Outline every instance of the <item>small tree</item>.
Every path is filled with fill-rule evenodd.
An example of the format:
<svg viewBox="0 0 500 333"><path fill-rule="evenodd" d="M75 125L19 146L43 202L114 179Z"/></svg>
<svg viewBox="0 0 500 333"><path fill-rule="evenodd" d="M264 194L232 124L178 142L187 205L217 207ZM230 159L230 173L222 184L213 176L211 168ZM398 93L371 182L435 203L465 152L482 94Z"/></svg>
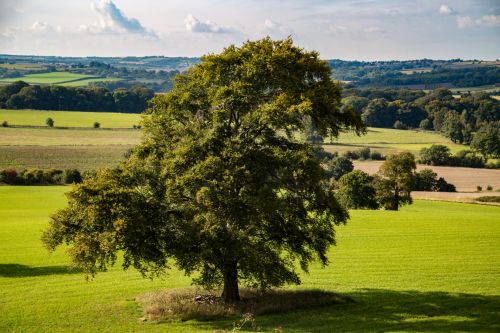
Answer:
<svg viewBox="0 0 500 333"><path fill-rule="evenodd" d="M9 125L7 121L3 121L2 123L2 127L9 127Z"/></svg>
<svg viewBox="0 0 500 333"><path fill-rule="evenodd" d="M372 182L373 182L373 177L360 170L355 170L344 175L339 178L337 195L339 202L347 208L356 209L375 209L380 208L376 198L376 192Z"/></svg>
<svg viewBox="0 0 500 333"><path fill-rule="evenodd" d="M353 163L347 158L342 156L338 156L333 158L327 163L326 168L326 174L328 178L332 178L338 180L344 175L350 172L354 169Z"/></svg>
<svg viewBox="0 0 500 333"><path fill-rule="evenodd" d="M93 127L96 129L100 128L100 123L98 122L94 122Z"/></svg>
<svg viewBox="0 0 500 333"><path fill-rule="evenodd" d="M378 199L381 204L388 210L398 210L400 205L409 204L413 202L410 194L414 185L414 173L416 169L416 165L414 155L408 152L403 152L398 154L389 155L386 160L381 166L377 175L374 181Z"/></svg>
<svg viewBox="0 0 500 333"><path fill-rule="evenodd" d="M54 125L54 121L53 119L49 117L49 118L46 119L46 124L47 126L52 128Z"/></svg>
<svg viewBox="0 0 500 333"><path fill-rule="evenodd" d="M477 131L472 140L471 145L472 148L478 151L486 158L490 157L493 158L500 158L500 122L494 122L484 126Z"/></svg>
<svg viewBox="0 0 500 333"><path fill-rule="evenodd" d="M447 146L441 145L433 145L428 148L422 148L419 155L419 162L423 164L438 166L443 165L448 165L451 157L450 150Z"/></svg>
<svg viewBox="0 0 500 333"><path fill-rule="evenodd" d="M353 129L359 132L365 129L356 113L340 112L341 86L332 80L329 64L319 59L317 52L307 52L294 46L291 40L275 41L267 38L256 42L247 42L241 47L229 46L221 55L205 55L198 65L177 76L174 88L166 94L156 96L144 122L144 140L120 168L101 170L75 187L69 195L68 207L54 214L42 239L51 251L64 242L71 244L70 255L74 263L92 275L114 263L118 252L123 253L125 268L133 266L145 275L154 276L161 274L172 261L188 275L198 273L194 282L206 287L222 286L222 299L227 302L238 301L240 283L266 288L300 282L296 263L305 270L314 258L327 265L327 251L334 242L334 225L347 222L348 214L336 200L333 192L324 186L324 171L312 145L295 139L294 133L304 133L304 118L309 117L321 135L337 136L340 130Z"/></svg>

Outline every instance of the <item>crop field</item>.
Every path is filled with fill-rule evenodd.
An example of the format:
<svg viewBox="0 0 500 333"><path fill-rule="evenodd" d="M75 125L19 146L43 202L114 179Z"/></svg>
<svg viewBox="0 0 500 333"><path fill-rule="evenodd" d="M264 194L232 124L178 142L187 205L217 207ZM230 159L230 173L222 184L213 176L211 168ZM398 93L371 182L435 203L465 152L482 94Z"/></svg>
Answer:
<svg viewBox="0 0 500 333"><path fill-rule="evenodd" d="M0 68L4 68L6 69L24 71L39 70L43 70L47 69L47 65L46 64L34 63L16 63L12 64L5 63L1 64L0 63Z"/></svg>
<svg viewBox="0 0 500 333"><path fill-rule="evenodd" d="M500 207L425 201L417 201L398 212L382 211L352 211L349 224L337 228L338 245L329 252L330 265L325 268L313 265L309 275L302 274L303 284L297 288L328 290L350 295L355 302L255 317L262 332L272 332L281 325L284 332L381 331L398 331L402 332L427 331L498 332L500 311ZM149 291L190 286L190 279L174 269L161 279L154 280L144 279L134 270L125 272L119 267L115 267L87 282L81 272L68 269L68 259L64 248L49 255L40 242L41 231L46 227L49 214L65 205L64 193L70 188L61 186L23 187L1 186L0 191L0 332L208 332L221 329L231 329L237 317L208 321L172 321L159 323L141 322L142 310L134 299ZM248 326L242 331L252 331Z"/></svg>
<svg viewBox="0 0 500 333"><path fill-rule="evenodd" d="M141 120L141 115L137 114L116 113L104 112L87 112L65 111L20 110L16 110L0 109L0 122L7 121L9 125L46 126L45 122L48 117L53 119L56 127L93 127L94 122L99 122L101 128L131 128L135 125L139 125Z"/></svg>
<svg viewBox="0 0 500 333"><path fill-rule="evenodd" d="M31 84L56 84L74 86L82 86L86 85L91 82L108 81L115 81L120 79L112 78L98 78L93 76L75 73L67 72L50 72L46 73L27 74L20 77L12 78L0 79L0 83L9 83L21 80Z"/></svg>
<svg viewBox="0 0 500 333"><path fill-rule="evenodd" d="M453 143L452 141L437 133L429 131L403 130L380 128L368 128L366 135L357 136L355 133L341 133L338 139L330 142L325 141L324 149L328 151L337 151L356 150L363 147L368 147L386 154L401 151L409 151L415 154L419 153L420 149L429 147L433 144L440 144L449 147L452 153L468 148L468 146Z"/></svg>
<svg viewBox="0 0 500 333"><path fill-rule="evenodd" d="M458 192L469 192L476 191L476 187L481 186L484 190L490 184L495 190L500 189L500 170L490 169L483 169L456 167L437 166L421 165L417 165L417 171L424 169L431 169L446 180L456 186ZM384 161L354 161L354 167L370 174L376 173L383 162Z"/></svg>
<svg viewBox="0 0 500 333"><path fill-rule="evenodd" d="M12 168L20 170L26 168L51 168L62 169L75 168L81 170L95 169L100 167L116 165L117 162L123 159L123 155L131 148L140 141L141 131L132 129L68 129L46 128L9 128L0 127L0 169Z"/></svg>

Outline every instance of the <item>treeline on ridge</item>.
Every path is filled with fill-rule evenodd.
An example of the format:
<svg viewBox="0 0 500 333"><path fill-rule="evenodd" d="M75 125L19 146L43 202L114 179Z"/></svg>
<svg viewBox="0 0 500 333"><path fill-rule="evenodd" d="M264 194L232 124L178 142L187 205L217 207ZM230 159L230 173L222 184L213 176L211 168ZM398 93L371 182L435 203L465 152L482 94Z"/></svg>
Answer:
<svg viewBox="0 0 500 333"><path fill-rule="evenodd" d="M118 89L110 91L102 87L68 87L53 85L42 86L38 85L30 85L22 81L17 81L11 84L0 86L0 108L21 109L57 110L78 111L96 111L130 113L141 113L147 108L148 102L154 95L154 91L150 89L140 86L135 86L130 89Z"/></svg>
<svg viewBox="0 0 500 333"><path fill-rule="evenodd" d="M416 128L439 131L456 143L470 144L474 133L483 126L500 120L500 102L492 98L486 93L465 94L456 99L451 91L442 88L426 93L418 90L400 89L386 89L368 88L364 89L350 88L344 90L343 107L351 107L356 112L361 115L367 126L399 129Z"/></svg>

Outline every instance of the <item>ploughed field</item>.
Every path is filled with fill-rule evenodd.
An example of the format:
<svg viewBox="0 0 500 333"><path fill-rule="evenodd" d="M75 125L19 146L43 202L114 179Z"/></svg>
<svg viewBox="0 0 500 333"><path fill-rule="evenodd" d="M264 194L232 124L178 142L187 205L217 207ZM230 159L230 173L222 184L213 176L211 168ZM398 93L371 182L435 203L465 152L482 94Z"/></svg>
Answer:
<svg viewBox="0 0 500 333"><path fill-rule="evenodd" d="M256 317L256 323L263 332L272 332L281 325L284 332L300 332L431 331L496 332L500 330L500 207L416 200L413 205L404 207L401 211L351 211L351 219L348 224L337 228L337 245L329 253L330 265L325 268L313 265L309 275L303 273L301 289L322 289L350 295L355 302ZM134 299L149 291L190 286L190 279L174 269L164 278L151 281L143 278L134 270L124 272L117 266L87 282L81 272L68 270L68 258L63 248L49 255L41 244L40 237L51 213L65 205L64 193L71 187L57 186L23 187L0 186L0 332L210 332L223 329L231 330L238 317L207 321L172 321L159 323L141 322L142 310ZM252 331L248 325L243 330Z"/></svg>

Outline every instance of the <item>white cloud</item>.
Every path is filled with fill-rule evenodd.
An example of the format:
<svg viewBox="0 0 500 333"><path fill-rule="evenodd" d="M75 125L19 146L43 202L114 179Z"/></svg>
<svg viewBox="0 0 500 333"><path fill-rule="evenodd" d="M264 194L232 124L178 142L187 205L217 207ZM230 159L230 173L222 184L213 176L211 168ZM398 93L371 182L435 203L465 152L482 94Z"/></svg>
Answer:
<svg viewBox="0 0 500 333"><path fill-rule="evenodd" d="M470 16L457 16L456 21L458 27L462 29L472 27L476 26L475 25L475 23Z"/></svg>
<svg viewBox="0 0 500 333"><path fill-rule="evenodd" d="M368 33L384 33L385 31L381 28L377 26L371 26L373 27L368 27L364 29L363 28L363 32Z"/></svg>
<svg viewBox="0 0 500 333"><path fill-rule="evenodd" d="M35 21L32 25L30 29L34 32L37 33L41 33L50 31L54 30L53 27L46 22Z"/></svg>
<svg viewBox="0 0 500 333"><path fill-rule="evenodd" d="M457 16L457 26L460 28L468 28L484 26L491 27L496 27L500 26L500 15L486 15L474 20L469 16Z"/></svg>
<svg viewBox="0 0 500 333"><path fill-rule="evenodd" d="M272 19L266 19L263 23L257 26L257 35L260 36L269 36L273 38L285 38L289 36L294 34L294 32L290 29L281 24L271 20Z"/></svg>
<svg viewBox="0 0 500 333"><path fill-rule="evenodd" d="M130 33L157 38L157 34L152 31L145 28L137 19L126 17L118 7L110 0L101 0L97 3L91 3L91 9L98 14L99 22L91 25L80 25L78 32L99 33Z"/></svg>
<svg viewBox="0 0 500 333"><path fill-rule="evenodd" d="M188 32L200 33L204 32L211 33L223 33L228 31L228 29L222 27L213 22L209 21L202 22L192 15L190 13L184 20L185 27Z"/></svg>
<svg viewBox="0 0 500 333"><path fill-rule="evenodd" d="M479 18L479 24L483 24L487 26L495 27L500 26L500 15L485 15L487 16L483 16L480 20Z"/></svg>
<svg viewBox="0 0 500 333"><path fill-rule="evenodd" d="M449 6L445 4L441 4L438 11L440 14L447 15L455 14L455 11Z"/></svg>

